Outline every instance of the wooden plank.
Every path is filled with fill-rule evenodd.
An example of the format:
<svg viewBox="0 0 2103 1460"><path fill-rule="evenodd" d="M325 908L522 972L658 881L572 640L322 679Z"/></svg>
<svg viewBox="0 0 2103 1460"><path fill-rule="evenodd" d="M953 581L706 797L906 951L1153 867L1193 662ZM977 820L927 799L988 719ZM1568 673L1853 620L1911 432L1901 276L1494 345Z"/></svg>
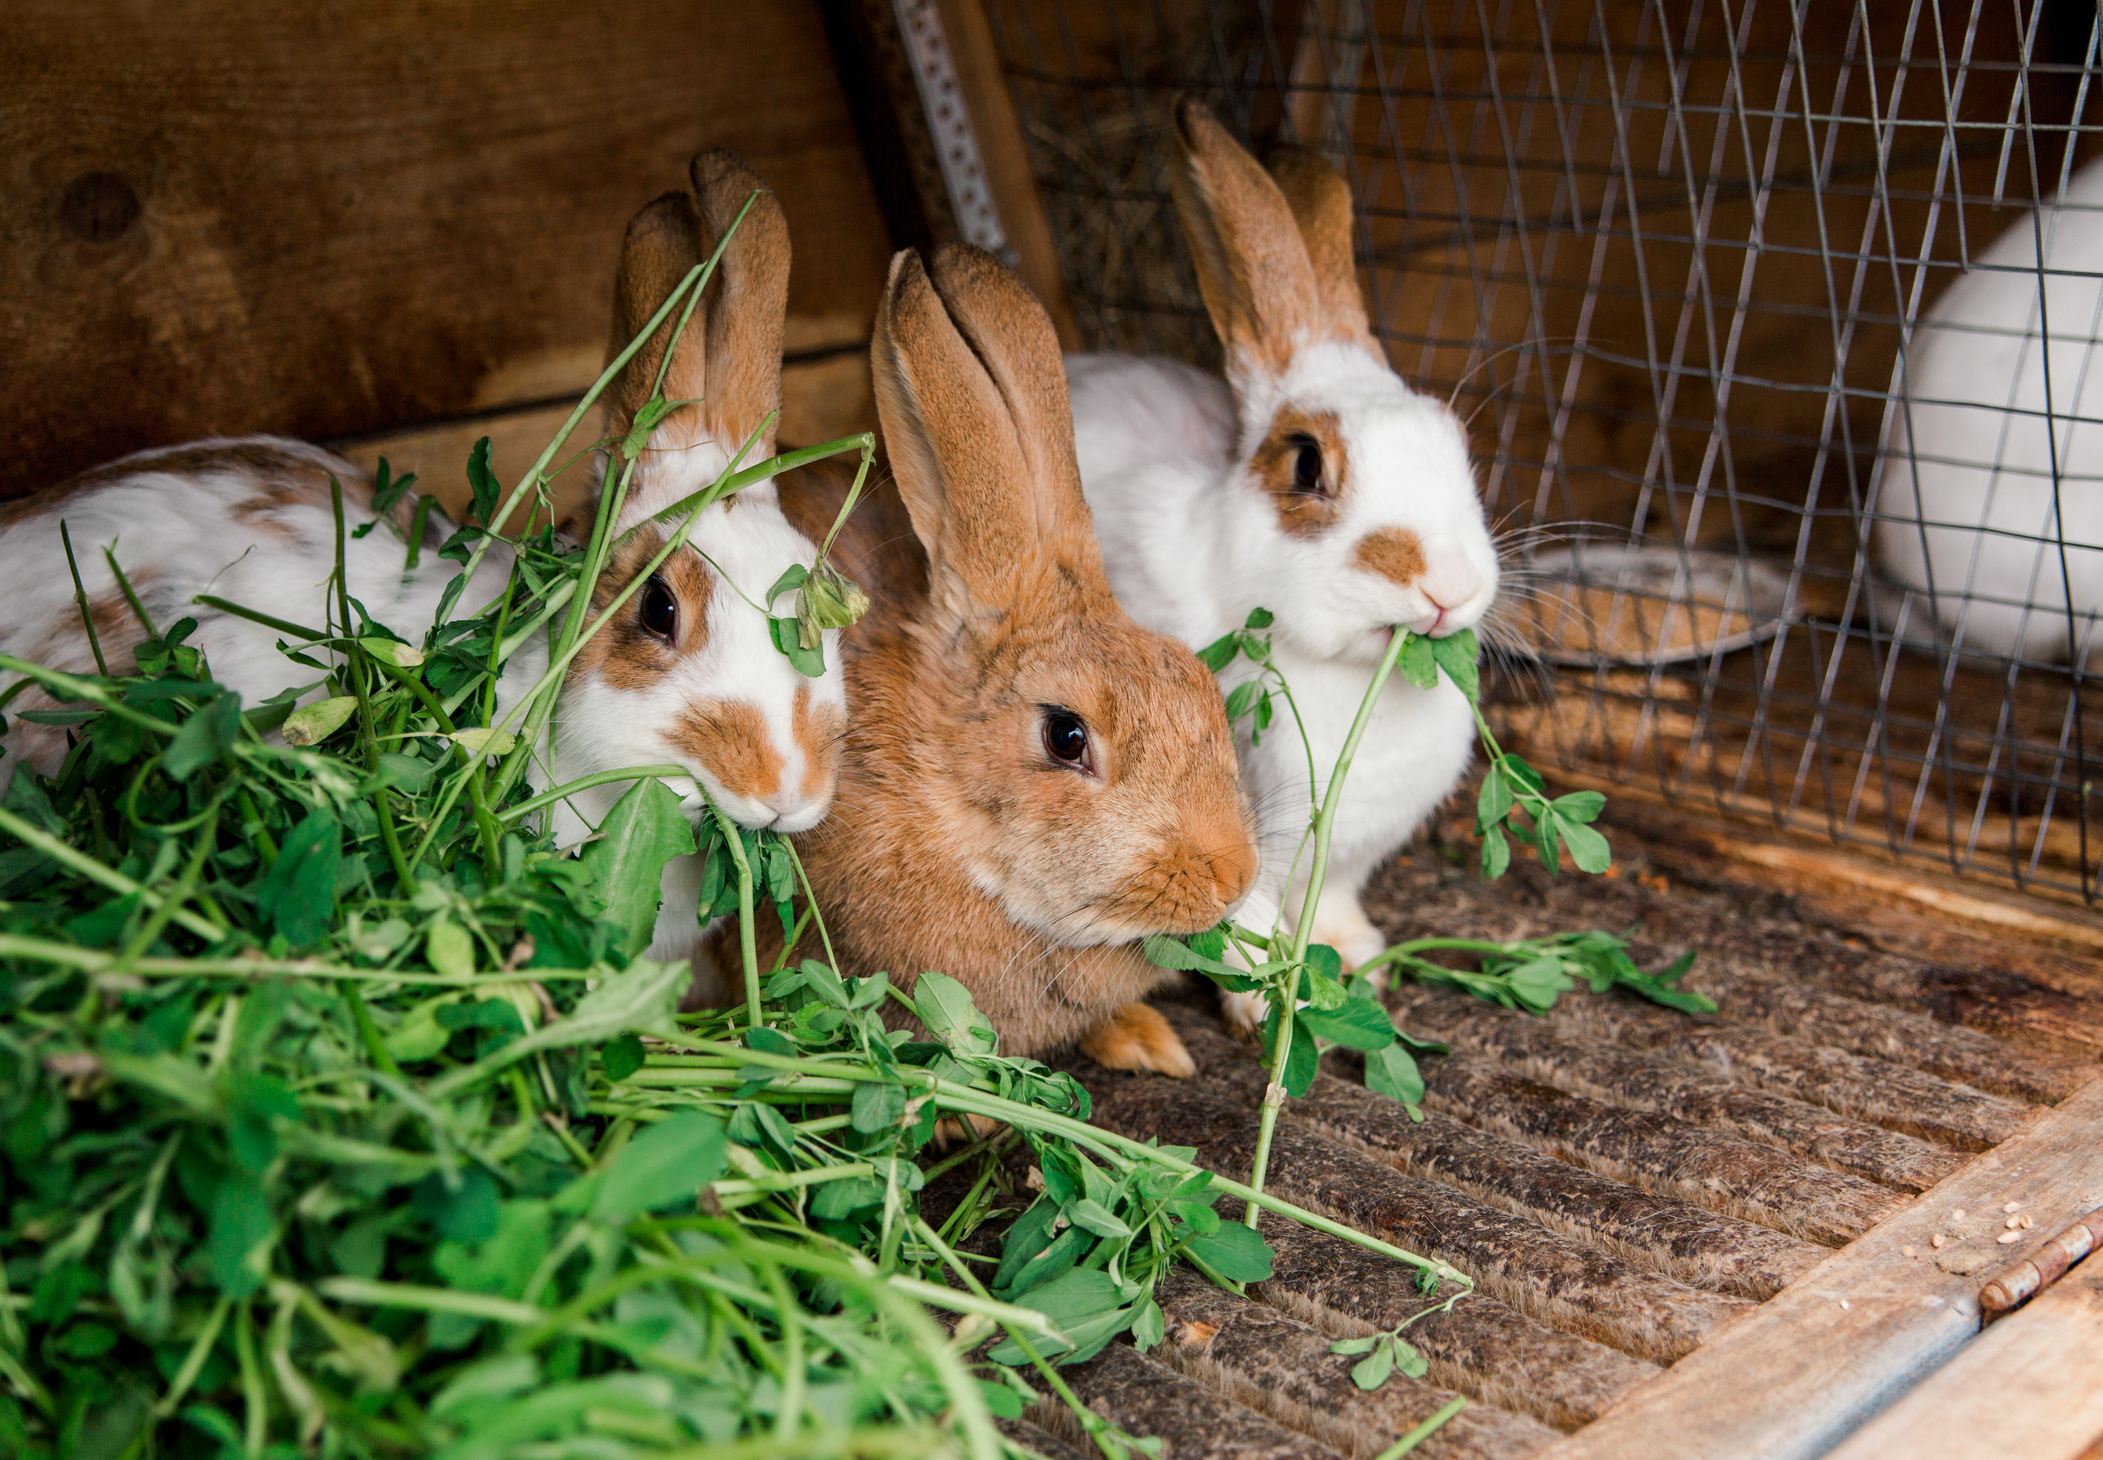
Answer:
<svg viewBox="0 0 2103 1460"><path fill-rule="evenodd" d="M471 499L464 466L474 445L483 435L491 438L491 460L499 481L508 486L522 478L574 408L576 397L564 397L511 410L479 413L453 420L330 443L370 473L385 456L393 473L417 472L419 488L430 491L457 521ZM809 445L876 428L873 393L866 350L856 346L785 364L783 375L783 408L779 439L787 445ZM590 494L589 457L575 463L551 483L558 521L567 521ZM596 410L587 416L557 458L558 464L584 453L600 429Z"/></svg>
<svg viewBox="0 0 2103 1460"><path fill-rule="evenodd" d="M33 488L134 449L212 434L268 430L320 441L580 392L604 359L614 265L627 219L653 196L684 183L688 158L711 145L736 149L779 193L796 247L787 342L792 352L865 340L891 250L812 0L752 5L673 0L646 8L565 5L552 0L468 0L436 7L407 0L292 8L265 0L173 0L142 7L105 0L14 0L0 17L0 389L11 415L0 497Z"/></svg>
<svg viewBox="0 0 2103 1460"><path fill-rule="evenodd" d="M2093 1082L2011 1139L1978 1159L1712 1339L1545 1456L1543 1460L1669 1460L1694 1454L1716 1460L1811 1460L1946 1360L1979 1330L1978 1286L1992 1270L2019 1259L2103 1201L2103 1082ZM2001 1207L2013 1199L2035 1222L2018 1243L2000 1245Z"/></svg>
<svg viewBox="0 0 2103 1460"><path fill-rule="evenodd" d="M1015 108L981 0L936 0L965 106L976 134L986 180L1010 243L1017 253L1019 274L1046 307L1066 351L1080 347L1046 213L1038 193Z"/></svg>
<svg viewBox="0 0 2103 1460"><path fill-rule="evenodd" d="M1994 1460L2011 1455L2030 1460L2074 1460L2103 1434L2103 1264L2085 1263L2025 1307L1995 1323L1927 1379L1831 1453L1830 1460L1873 1460L1888 1456L1933 1455L1943 1460Z"/></svg>

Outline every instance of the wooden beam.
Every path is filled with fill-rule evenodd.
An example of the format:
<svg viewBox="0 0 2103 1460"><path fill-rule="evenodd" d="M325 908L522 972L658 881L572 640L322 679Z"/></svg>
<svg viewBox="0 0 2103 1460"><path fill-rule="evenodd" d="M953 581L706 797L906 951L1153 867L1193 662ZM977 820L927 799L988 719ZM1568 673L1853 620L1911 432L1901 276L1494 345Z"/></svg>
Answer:
<svg viewBox="0 0 2103 1460"><path fill-rule="evenodd" d="M1828 1460L1870 1460L1890 1456L1936 1456L1940 1460L1991 1460L2014 1455L2030 1460L2075 1460L2103 1436L2103 1282L2103 1265L2085 1264L2011 1316L2000 1321L1831 1454Z"/></svg>
<svg viewBox="0 0 2103 1460"><path fill-rule="evenodd" d="M1710 1460L1812 1460L1946 1361L1980 1330L1979 1285L1993 1270L2023 1257L2103 1201L2103 1082L2092 1082L2007 1142L1985 1154L1702 1346L1539 1460L1673 1460L1695 1454ZM2013 1200L2034 1223L2015 1243L2002 1244L2004 1205ZM1876 1451L1881 1454L1943 1453L1931 1446ZM2092 1359L2083 1382L2094 1389Z"/></svg>
<svg viewBox="0 0 2103 1460"><path fill-rule="evenodd" d="M272 0L14 0L0 7L0 155L0 392L9 413L0 497L32 489L141 447L264 430L322 441L541 400L585 389L603 362L615 265L626 221L653 196L685 184L688 159L706 147L734 148L780 196L794 243L788 347L795 351L865 341L891 249L812 0L735 4L682 0L646 7L560 5L543 0L372 0L358 5L287 6Z"/></svg>

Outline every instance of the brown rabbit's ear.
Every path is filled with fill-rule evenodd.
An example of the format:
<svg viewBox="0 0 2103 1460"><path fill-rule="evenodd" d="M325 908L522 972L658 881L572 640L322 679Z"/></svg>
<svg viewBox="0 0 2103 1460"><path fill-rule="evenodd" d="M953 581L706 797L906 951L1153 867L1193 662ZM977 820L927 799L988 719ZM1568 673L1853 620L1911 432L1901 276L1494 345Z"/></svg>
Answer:
<svg viewBox="0 0 2103 1460"><path fill-rule="evenodd" d="M702 401L672 412L654 438L657 450L676 450L710 437L734 451L779 406L781 357L790 253L786 225L777 201L734 155L716 150L693 159L691 192L668 192L645 207L628 225L617 276L609 360L628 344L692 268L708 259L750 197L753 203L725 248L703 298L680 341L662 386L666 401ZM613 434L625 434L647 399L683 310L674 310L608 388L608 425ZM762 440L766 451L774 446L771 428Z"/></svg>
<svg viewBox="0 0 2103 1460"><path fill-rule="evenodd" d="M960 621L976 609L1010 609L1042 568L1055 567L1085 592L1109 595L1075 459L1069 398L1057 338L1041 305L1014 274L979 249L955 243L938 250L930 272L910 250L895 255L876 323L872 360L880 418L900 492L930 560L932 594L945 613Z"/></svg>
<svg viewBox="0 0 2103 1460"><path fill-rule="evenodd" d="M1348 182L1319 154L1301 147L1281 147L1272 154L1268 170L1288 205L1311 264L1324 327L1331 337L1357 342L1378 356L1382 354L1372 336L1358 277L1353 242L1353 206Z"/></svg>

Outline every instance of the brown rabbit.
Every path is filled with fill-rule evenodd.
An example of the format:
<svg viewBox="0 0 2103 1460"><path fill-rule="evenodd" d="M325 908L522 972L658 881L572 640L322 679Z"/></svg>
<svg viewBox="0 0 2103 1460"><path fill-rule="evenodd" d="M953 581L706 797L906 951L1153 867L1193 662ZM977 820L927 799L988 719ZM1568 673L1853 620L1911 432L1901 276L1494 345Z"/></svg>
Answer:
<svg viewBox="0 0 2103 1460"><path fill-rule="evenodd" d="M1047 315L1018 279L988 255L961 245L940 249L930 271L909 251L895 257L871 346L878 404L898 492L879 491L841 536L841 562L869 586L876 607L847 643L849 726L833 817L803 838L803 856L845 973L888 971L902 984L933 968L962 980L1014 1054L1039 1054L1074 1040L1105 1065L1189 1076L1195 1068L1180 1040L1142 998L1169 976L1142 958L1135 941L1151 933L1191 933L1214 925L1251 885L1257 867L1252 815L1237 781L1233 740L1215 682L1185 646L1130 621L1111 594L1079 482L1060 352ZM838 475L817 473L783 489L790 521L822 530L839 498Z"/></svg>

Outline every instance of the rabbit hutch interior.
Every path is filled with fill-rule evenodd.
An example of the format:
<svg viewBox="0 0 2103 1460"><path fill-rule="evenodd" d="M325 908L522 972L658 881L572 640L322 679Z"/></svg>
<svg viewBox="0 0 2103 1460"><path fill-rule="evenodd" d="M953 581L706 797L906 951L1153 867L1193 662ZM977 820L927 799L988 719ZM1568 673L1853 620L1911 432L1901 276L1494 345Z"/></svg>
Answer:
<svg viewBox="0 0 2103 1460"><path fill-rule="evenodd" d="M1418 1051L1400 1092L1309 981L1301 1070L1191 972L1153 997L1187 1079L1115 1069L1094 1037L1040 1055L1087 1090L1092 1125L1268 1192L1261 1273L1162 1262L1092 1358L1005 1379L961 1341L1007 1443L1035 1453L1365 1457L2087 1456L2103 1451L2103 1102L2103 634L2103 23L2075 0L1271 0L831 0L780 4L329 6L307 14L241 0L141 7L28 0L0 14L0 371L10 416L0 534L40 495L131 453L261 433L319 445L383 484L410 473L458 523L530 480L545 544L605 542L602 502L664 411L698 400L731 424L710 472L904 420L911 300L940 297L992 381L1021 368L959 302L981 249L1029 287L1038 364L1065 350L1104 561L1122 561L1088 441L1090 400L1140 415L1132 441L1208 410L1223 503L1277 411L1304 415L1276 470L1319 486L1322 382L1252 366L1288 253L1369 353L1464 435L1491 547L1472 769L1362 891L1379 947L1473 940L1477 951L1402 958L1379 1001ZM641 1259L585 1231L603 1198L520 1184L499 1131L404 1130L415 1169L356 1189L406 1242L432 1220L469 1267L496 1237L448 1229L468 1173L566 1238L531 1285L454 1278L449 1339L378 1257L350 1258L351 1187L289 1182L301 1114L381 1097L322 1079L244 1117L237 998L174 1044L38 1044L150 997L164 929L226 935L176 853L125 861L19 786L0 801L12 1163L35 1159L49 1098L82 1109L148 1087L235 1132L215 1188L175 1137L62 1223L20 1169L0 1189L0 1429L26 1454L401 1454L620 1371L703 1388L725 1348L769 1370L765 1434L631 1393L459 1454L926 1453L871 1437L905 1411L817 1405L850 1343L740 1278L695 1338L546 1274L695 1257L673 1237L827 1180L867 1184L878 1263L956 1332L994 1337L1024 1208L1110 1244L1131 1193L1074 1189L1014 1106L940 1105L967 1122L902 1165L812 1166L821 1136L914 1127L913 1072L792 1104L789 1036L683 1045L668 1011L634 1056L578 1056L570 1106L548 1061L585 985L540 980L518 1016L433 1012L389 983L323 1001L371 1035L370 1090L463 1090L497 1027L535 1029L500 1094L594 1180L693 1113L620 1093L749 1102ZM659 303L635 240L669 189L721 291L690 322L714 353L763 342L758 386L718 372L635 383L604 441L595 395ZM163 1187L210 1214L242 1180L299 1214L281 1244L169 1267L142 1288L138 1253L203 1243L222 1218L155 1217ZM768 850L743 887L744 957L810 955L803 864ZM93 863L125 920L30 947L39 879ZM29 712L69 767L101 701L73 679ZM851 1308L853 1226L795 1279L814 1315ZM1159 408L1076 355L1174 360L1189 396ZM1164 550L1200 581L1296 552L1291 503L1280 545L1208 567L1214 524ZM455 930L470 979L563 967ZM426 1020L461 1068L403 1074L397 1018ZM925 1443L972 1449L974 1403L926 1405ZM1590 989L1564 935L1594 931L1627 956ZM1306 232L1242 233L1224 177ZM592 1308L583 1370L529 1357ZM716 810L721 869L768 847ZM1433 495L1432 460L1351 465ZM164 621L139 658L149 688L181 647ZM423 662L359 638L379 686ZM261 602L270 639L332 611ZM1237 646L1268 655L1293 626L1251 618ZM244 1118L290 1154L239 1165ZM1263 736L1300 755L1282 693ZM286 947L252 938L242 954L297 975ZM481 739L449 761L482 798ZM766 218L790 240L764 288ZM195 1089L135 1071L188 1059ZM366 702L331 680L347 737ZM421 793L376 771L367 800ZM940 1020L895 994L930 1041Z"/></svg>

